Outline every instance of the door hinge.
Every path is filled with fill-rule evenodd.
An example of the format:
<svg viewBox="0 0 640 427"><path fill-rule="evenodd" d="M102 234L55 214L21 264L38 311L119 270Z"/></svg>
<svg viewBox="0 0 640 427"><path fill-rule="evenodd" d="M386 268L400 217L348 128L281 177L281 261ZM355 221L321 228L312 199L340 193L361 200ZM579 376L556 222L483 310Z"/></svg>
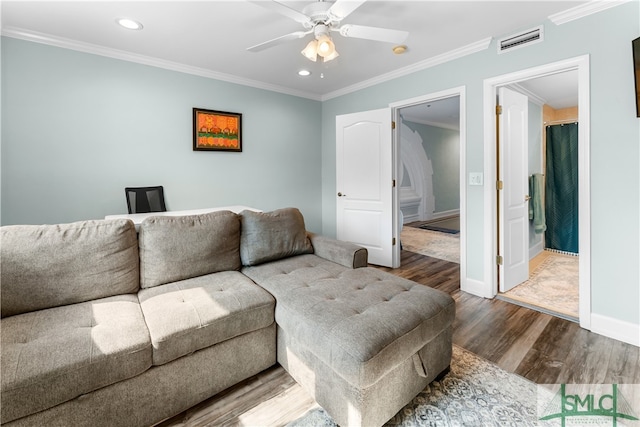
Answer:
<svg viewBox="0 0 640 427"><path fill-rule="evenodd" d="M501 115L502 113L502 106L500 105L496 105L496 115Z"/></svg>
<svg viewBox="0 0 640 427"><path fill-rule="evenodd" d="M394 178L392 181L392 187L395 188L396 186L396 181Z"/></svg>
<svg viewBox="0 0 640 427"><path fill-rule="evenodd" d="M391 129L395 129L396 127L396 122L394 121L392 121L391 125Z"/></svg>
<svg viewBox="0 0 640 427"><path fill-rule="evenodd" d="M503 188L503 181L499 180L496 183L496 189L498 190L502 190Z"/></svg>
<svg viewBox="0 0 640 427"><path fill-rule="evenodd" d="M503 265L503 261L504 261L502 256L498 255L496 257L496 261L497 265Z"/></svg>
<svg viewBox="0 0 640 427"><path fill-rule="evenodd" d="M392 238L392 246L395 246L396 244L396 238L394 238L396 237Z"/></svg>

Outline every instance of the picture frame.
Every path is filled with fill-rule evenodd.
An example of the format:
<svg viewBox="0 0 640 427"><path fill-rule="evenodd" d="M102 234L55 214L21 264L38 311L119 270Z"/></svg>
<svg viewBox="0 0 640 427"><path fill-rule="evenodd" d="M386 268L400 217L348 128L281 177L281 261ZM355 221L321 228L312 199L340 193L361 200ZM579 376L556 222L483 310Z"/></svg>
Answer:
<svg viewBox="0 0 640 427"><path fill-rule="evenodd" d="M242 113L235 113L197 108L193 108L193 151L221 151L242 152Z"/></svg>

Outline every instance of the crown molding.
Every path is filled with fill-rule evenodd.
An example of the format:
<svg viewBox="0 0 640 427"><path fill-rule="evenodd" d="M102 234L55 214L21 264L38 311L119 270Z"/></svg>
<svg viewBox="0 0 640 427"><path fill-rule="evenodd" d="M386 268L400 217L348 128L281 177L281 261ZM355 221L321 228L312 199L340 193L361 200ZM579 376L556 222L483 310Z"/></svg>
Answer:
<svg viewBox="0 0 640 427"><path fill-rule="evenodd" d="M548 19L556 25L561 25L571 21L585 17L628 2L631 0L594 0L585 4L548 16Z"/></svg>
<svg viewBox="0 0 640 427"><path fill-rule="evenodd" d="M258 81L165 60L92 44L30 31L8 27L2 29L1 34L8 37L82 52L169 70L251 87L318 101L324 101L338 97L426 69L487 49L492 41L491 36L482 40L393 71L323 95L300 91L277 85L273 85ZM582 5L549 16L548 19L555 24L560 25L626 3L632 0L594 0Z"/></svg>
<svg viewBox="0 0 640 427"><path fill-rule="evenodd" d="M327 94L321 97L321 101L324 101L341 96L369 87L432 67L487 49L492 41L492 36L479 41L416 63L411 65L361 82Z"/></svg>
<svg viewBox="0 0 640 427"><path fill-rule="evenodd" d="M92 44L30 31L26 31L14 28L3 28L1 32L2 36L38 43L111 58L193 75L227 82L304 98L320 101L321 97L316 94L294 90L284 87L222 73L165 60Z"/></svg>
<svg viewBox="0 0 640 427"><path fill-rule="evenodd" d="M324 95L294 90L284 87L213 71L201 68L124 51L37 32L29 31L9 27L2 29L1 35L8 37L87 53L141 64L217 80L319 101L323 101L337 97L425 69L487 49L492 40L490 37L479 41L411 65L344 88Z"/></svg>
<svg viewBox="0 0 640 427"><path fill-rule="evenodd" d="M528 97L530 101L537 105L542 106L547 103L547 100L532 92L527 89L518 83L514 83L508 86L510 88Z"/></svg>

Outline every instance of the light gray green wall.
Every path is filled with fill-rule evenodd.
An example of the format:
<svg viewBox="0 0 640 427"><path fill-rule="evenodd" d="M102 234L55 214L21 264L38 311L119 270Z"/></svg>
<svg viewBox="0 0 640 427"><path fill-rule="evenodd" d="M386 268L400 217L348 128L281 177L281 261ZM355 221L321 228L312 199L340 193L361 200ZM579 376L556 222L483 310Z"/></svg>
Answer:
<svg viewBox="0 0 640 427"><path fill-rule="evenodd" d="M423 147L427 156L431 160L433 169L433 193L435 200L435 214L459 209L460 183L459 165L460 147L460 132L458 131L404 120L403 123L421 136Z"/></svg>
<svg viewBox="0 0 640 427"><path fill-rule="evenodd" d="M537 173L542 173L542 138L543 122L542 107L532 102L528 102L528 161L528 176ZM543 234L535 234L533 224L531 220L529 228L529 245L530 249L540 245L542 241ZM530 257L535 254L530 252Z"/></svg>
<svg viewBox="0 0 640 427"><path fill-rule="evenodd" d="M299 206L310 229L336 235L335 177L335 115L386 107L396 102L460 86L466 86L466 173L484 171L483 79L582 55L590 55L591 131L591 245L592 313L640 325L638 306L640 299L640 121L636 118L630 41L640 35L640 2L634 1L558 26L545 20L545 41L498 56L494 41L487 50L321 103L194 76L7 38L2 38L2 81L1 220L3 224L64 222L126 212L123 189L127 185L165 184L170 209L186 209L217 205L244 204L267 210L284 206ZM191 109L195 107L243 113L244 153L191 152ZM485 249L483 186L466 186L466 229L467 279L483 281Z"/></svg>
<svg viewBox="0 0 640 427"><path fill-rule="evenodd" d="M387 107L391 103L461 86L466 86L466 176L471 172L480 172L484 169L483 142L483 81L489 78L582 55L590 55L591 135L591 247L592 313L640 325L639 301L640 217L640 126L635 114L635 107L631 41L640 35L640 2L632 1L592 15L557 26L549 21L544 21L545 34L543 42L498 56L494 40L487 50L323 102L322 107L322 129L323 229L326 234L335 234L336 221L335 186L335 115ZM483 186L466 186L466 243L467 279L483 282L485 250L492 246L483 240L484 207Z"/></svg>
<svg viewBox="0 0 640 427"><path fill-rule="evenodd" d="M303 212L309 229L321 232L320 102L60 48L2 37L2 224L67 222L127 212L124 186L164 185L168 210L176 210L231 205L247 205L266 210L295 205ZM192 107L243 113L243 152L192 152Z"/></svg>

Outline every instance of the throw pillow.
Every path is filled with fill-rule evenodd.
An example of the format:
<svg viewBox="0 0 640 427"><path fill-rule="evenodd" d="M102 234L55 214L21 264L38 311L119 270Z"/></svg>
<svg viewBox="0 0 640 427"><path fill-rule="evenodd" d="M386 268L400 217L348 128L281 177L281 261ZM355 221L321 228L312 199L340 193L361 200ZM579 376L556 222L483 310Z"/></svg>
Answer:
<svg viewBox="0 0 640 427"><path fill-rule="evenodd" d="M241 235L240 252L242 264L246 266L251 266L274 260L302 254L313 253L313 248L309 239L308 239L303 216L297 208L285 208L269 212L262 212L244 211L240 213L241 223Z"/></svg>
<svg viewBox="0 0 640 427"><path fill-rule="evenodd" d="M240 222L237 214L229 211L219 211L205 214L185 216L158 216L145 219L141 225L139 234L141 287L146 288L222 271L237 270L241 267L239 253Z"/></svg>

